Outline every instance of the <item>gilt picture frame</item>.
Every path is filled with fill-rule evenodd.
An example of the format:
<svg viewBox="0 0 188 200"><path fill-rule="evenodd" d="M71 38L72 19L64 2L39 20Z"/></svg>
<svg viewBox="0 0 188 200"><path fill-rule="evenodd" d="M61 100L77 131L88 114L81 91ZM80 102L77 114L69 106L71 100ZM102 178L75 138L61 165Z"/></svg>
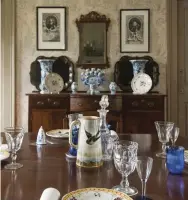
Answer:
<svg viewBox="0 0 188 200"><path fill-rule="evenodd" d="M81 15L80 18L76 19L76 24L78 29L79 35L79 55L77 63L77 67L84 68L108 68L109 66L108 54L107 49L107 40L108 42L107 36L108 28L111 20L104 15L102 15L95 11L92 11L85 15Z"/></svg>
<svg viewBox="0 0 188 200"><path fill-rule="evenodd" d="M36 28L37 46L37 50L50 50L63 51L67 50L67 31L66 18L67 8L65 7L36 7L36 23L37 27Z"/></svg>
<svg viewBox="0 0 188 200"><path fill-rule="evenodd" d="M123 53L146 53L150 52L150 10L148 9L121 9L120 12L120 52Z"/></svg>

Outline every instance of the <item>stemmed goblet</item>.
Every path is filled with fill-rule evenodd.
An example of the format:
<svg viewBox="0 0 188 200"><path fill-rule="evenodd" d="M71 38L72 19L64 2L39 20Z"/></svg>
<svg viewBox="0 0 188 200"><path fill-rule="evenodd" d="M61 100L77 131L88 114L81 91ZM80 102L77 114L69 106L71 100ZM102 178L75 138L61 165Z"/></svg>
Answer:
<svg viewBox="0 0 188 200"><path fill-rule="evenodd" d="M15 170L16 169L23 167L23 164L17 163L16 162L17 156L17 152L21 147L24 135L24 131L22 127L9 127L5 128L5 136L8 146L8 150L11 154L12 163L5 165L5 169Z"/></svg>
<svg viewBox="0 0 188 200"><path fill-rule="evenodd" d="M138 156L137 159L137 165L136 167L138 175L142 183L142 192L141 196L139 196L135 199L138 200L151 200L151 199L145 196L146 192L146 183L148 179L151 172L152 167L153 163L153 159L150 157L142 156Z"/></svg>
<svg viewBox="0 0 188 200"><path fill-rule="evenodd" d="M175 143L179 135L179 128L174 126L174 127L171 132L170 134L170 138L172 145L172 147L175 147Z"/></svg>
<svg viewBox="0 0 188 200"><path fill-rule="evenodd" d="M171 132L174 126L174 123L173 122L157 121L156 120L155 125L156 127L159 140L162 144L162 152L156 154L157 158L158 157L166 158L166 143L170 142L169 141Z"/></svg>
<svg viewBox="0 0 188 200"><path fill-rule="evenodd" d="M114 163L117 170L122 176L122 180L120 183L120 185L115 186L111 189L114 189L124 193L130 196L134 195L138 193L138 190L134 187L129 187L128 176L135 170L137 161L137 157L138 143L130 141L125 141L121 140L115 142L114 147L113 153Z"/></svg>

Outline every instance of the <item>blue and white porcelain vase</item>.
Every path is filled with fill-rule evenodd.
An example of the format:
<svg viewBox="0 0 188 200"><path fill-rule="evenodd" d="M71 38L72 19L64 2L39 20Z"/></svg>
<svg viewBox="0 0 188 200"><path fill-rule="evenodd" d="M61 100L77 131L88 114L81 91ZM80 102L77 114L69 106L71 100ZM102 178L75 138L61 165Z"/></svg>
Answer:
<svg viewBox="0 0 188 200"><path fill-rule="evenodd" d="M40 63L41 73L41 81L40 86L39 86L41 90L40 92L41 94L48 93L49 93L49 92L45 85L45 79L48 74L52 72L52 67L55 60L51 59L39 59L38 62Z"/></svg>
<svg viewBox="0 0 188 200"><path fill-rule="evenodd" d="M131 64L132 62L133 68L133 72L134 76L139 73L145 73L145 64L149 61L147 60L143 60L145 59L141 60L130 60Z"/></svg>
<svg viewBox="0 0 188 200"><path fill-rule="evenodd" d="M89 87L89 90L86 92L89 94L96 94L100 93L98 89L98 87L104 83L105 79L105 74L103 70L95 68L90 68L92 69L87 69L82 72L81 75L81 80L83 83L85 85Z"/></svg>
<svg viewBox="0 0 188 200"><path fill-rule="evenodd" d="M115 82L111 82L109 86L109 88L111 92L111 94L116 94L117 88L117 84Z"/></svg>
<svg viewBox="0 0 188 200"><path fill-rule="evenodd" d="M71 90L73 94L77 93L78 87L78 83L77 82L73 82L71 85Z"/></svg>

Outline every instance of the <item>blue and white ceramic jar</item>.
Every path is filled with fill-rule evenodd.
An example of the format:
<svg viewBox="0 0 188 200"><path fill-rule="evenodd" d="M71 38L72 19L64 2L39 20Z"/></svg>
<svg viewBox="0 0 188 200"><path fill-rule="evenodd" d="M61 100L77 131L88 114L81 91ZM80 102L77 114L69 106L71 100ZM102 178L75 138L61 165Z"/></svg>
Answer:
<svg viewBox="0 0 188 200"><path fill-rule="evenodd" d="M111 82L109 86L109 88L111 92L111 94L116 94L117 88L117 84L115 82Z"/></svg>
<svg viewBox="0 0 188 200"><path fill-rule="evenodd" d="M73 82L71 86L71 90L73 94L77 92L78 88L78 83L77 82Z"/></svg>

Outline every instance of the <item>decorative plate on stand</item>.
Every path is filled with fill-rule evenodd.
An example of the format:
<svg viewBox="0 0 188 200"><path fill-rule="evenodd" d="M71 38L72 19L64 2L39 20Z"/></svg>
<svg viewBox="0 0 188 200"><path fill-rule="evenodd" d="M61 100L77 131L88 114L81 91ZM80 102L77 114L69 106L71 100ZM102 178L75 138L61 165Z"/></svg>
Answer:
<svg viewBox="0 0 188 200"><path fill-rule="evenodd" d="M47 89L48 89L49 93L58 93L62 91L64 86L64 82L62 77L59 74L55 73L50 73L46 76L45 80L45 84Z"/></svg>
<svg viewBox="0 0 188 200"><path fill-rule="evenodd" d="M133 94L145 94L150 91L150 90L152 87L152 80L150 76L144 73L137 73L139 74L135 75L131 82L131 87L133 91Z"/></svg>

